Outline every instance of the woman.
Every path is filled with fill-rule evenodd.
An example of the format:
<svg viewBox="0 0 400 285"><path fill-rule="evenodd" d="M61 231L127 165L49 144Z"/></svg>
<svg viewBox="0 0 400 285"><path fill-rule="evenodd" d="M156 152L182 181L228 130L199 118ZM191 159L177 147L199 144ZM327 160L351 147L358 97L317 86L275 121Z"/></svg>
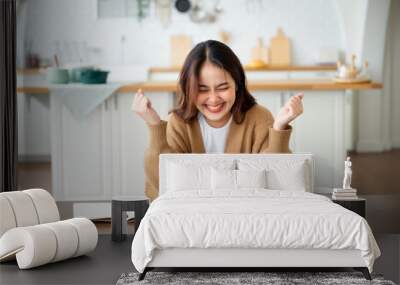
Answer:
<svg viewBox="0 0 400 285"><path fill-rule="evenodd" d="M294 95L278 113L275 120L269 110L262 106L257 104L254 97L247 90L244 70L238 58L229 47L219 41L209 40L198 44L192 49L185 61L179 77L180 96L178 100L178 107L169 114L168 122L162 121L157 113L152 107L150 100L139 90L134 97L132 108L148 125L150 134L150 142L145 154L145 171L146 177L145 194L153 201L158 195L158 165L160 153L272 153L289 152L289 141L291 130L289 123L303 112L302 100L303 94Z"/></svg>

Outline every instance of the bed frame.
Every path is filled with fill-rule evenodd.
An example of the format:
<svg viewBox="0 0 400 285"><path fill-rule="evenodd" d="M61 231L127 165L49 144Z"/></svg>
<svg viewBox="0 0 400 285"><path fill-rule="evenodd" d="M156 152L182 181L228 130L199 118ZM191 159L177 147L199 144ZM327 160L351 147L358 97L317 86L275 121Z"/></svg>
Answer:
<svg viewBox="0 0 400 285"><path fill-rule="evenodd" d="M156 250L152 260L145 269L139 276L139 280L143 280L147 272L156 268L231 268L240 271L257 268L261 269L270 268L284 268L289 270L291 268L326 268L349 267L362 272L367 281L372 279L359 250L343 250L311 249L240 249L236 248L216 249L171 248L171 249Z"/></svg>
<svg viewBox="0 0 400 285"><path fill-rule="evenodd" d="M246 269L285 268L285 269L296 268L338 268L349 267L362 272L367 281L372 279L359 250L301 249L265 249L243 248L211 248L207 249L191 248L170 248L168 249L157 249L154 253L153 259L139 276L139 280L143 280L147 272L156 268L230 268L239 271L246 271ZM167 161L180 159L206 160L210 160L222 158L235 159L239 158L254 159L260 158L279 159L287 159L306 160L309 164L309 177L310 187L309 191L313 193L314 187L314 162L312 154L307 153L301 154L208 154L160 154L160 194L165 193L166 169Z"/></svg>

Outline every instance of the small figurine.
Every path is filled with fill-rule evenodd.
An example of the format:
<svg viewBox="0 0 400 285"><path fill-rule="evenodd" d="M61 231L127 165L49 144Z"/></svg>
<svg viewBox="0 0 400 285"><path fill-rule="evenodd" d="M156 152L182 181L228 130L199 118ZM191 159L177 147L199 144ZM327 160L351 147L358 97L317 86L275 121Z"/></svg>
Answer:
<svg viewBox="0 0 400 285"><path fill-rule="evenodd" d="M350 161L350 157L347 157L345 162L344 163L345 168L344 171L344 175L342 188L334 188L332 194L332 199L337 200L353 200L358 198L357 195L357 189L355 189L351 187L352 172L351 165L352 167L352 162Z"/></svg>
<svg viewBox="0 0 400 285"><path fill-rule="evenodd" d="M350 161L350 157L347 157L347 158L344 164L345 164L344 176L343 183L343 189L352 189L351 185L352 169L351 170L352 162Z"/></svg>
<svg viewBox="0 0 400 285"><path fill-rule="evenodd" d="M352 55L351 60L352 61L350 65L343 64L341 61L338 61L337 64L338 76L341 78L353 79L357 77L359 72L357 69L355 61L356 57L355 55Z"/></svg>
<svg viewBox="0 0 400 285"><path fill-rule="evenodd" d="M335 82L342 83L367 83L371 81L370 75L368 69L368 63L369 62L365 61L363 68L357 68L356 63L356 56L353 54L351 57L351 63L347 65L346 64L341 62L342 61L337 61L337 74L335 78L334 79Z"/></svg>

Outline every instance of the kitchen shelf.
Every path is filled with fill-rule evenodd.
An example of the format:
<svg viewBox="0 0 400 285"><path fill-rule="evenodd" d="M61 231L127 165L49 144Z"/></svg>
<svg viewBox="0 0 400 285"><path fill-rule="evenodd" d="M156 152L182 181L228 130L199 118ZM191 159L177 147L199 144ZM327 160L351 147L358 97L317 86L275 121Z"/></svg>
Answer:
<svg viewBox="0 0 400 285"><path fill-rule="evenodd" d="M365 83L336 83L330 79L313 79L311 80L254 80L248 82L248 87L250 91L286 90L299 90L303 91L308 90L358 90L379 89L383 89L383 84L375 82ZM154 92L177 92L177 81L145 81L147 82L142 82L127 84L119 88L116 93L135 93L140 87L143 91ZM22 86L17 88L17 93L38 94L48 94L50 90L46 87L36 87Z"/></svg>

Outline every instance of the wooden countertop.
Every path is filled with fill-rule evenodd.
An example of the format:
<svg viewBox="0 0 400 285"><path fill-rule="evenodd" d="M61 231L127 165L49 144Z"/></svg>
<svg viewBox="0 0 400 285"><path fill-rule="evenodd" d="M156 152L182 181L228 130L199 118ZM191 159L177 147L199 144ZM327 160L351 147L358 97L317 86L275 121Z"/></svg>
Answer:
<svg viewBox="0 0 400 285"><path fill-rule="evenodd" d="M264 67L253 67L244 65L245 72L246 71L336 71L338 66L334 65L303 65L283 66L279 66L267 65ZM174 72L178 72L182 69L181 68L180 66L169 66L165 67L151 67L148 69L148 73L152 73L157 72L161 73Z"/></svg>
<svg viewBox="0 0 400 285"><path fill-rule="evenodd" d="M334 90L357 90L378 89L382 89L383 85L380 83L375 82L367 83L336 83L329 79L314 79L310 80L255 80L247 82L249 90L254 91L283 90L281 91L294 90L304 91L311 90L327 90L325 91ZM176 81L146 81L148 82L129 83L119 88L117 93L131 93L135 92L140 88L146 92L177 92L177 85ZM16 88L18 93L41 94L45 94L49 93L49 89L46 87L34 87L25 86Z"/></svg>

